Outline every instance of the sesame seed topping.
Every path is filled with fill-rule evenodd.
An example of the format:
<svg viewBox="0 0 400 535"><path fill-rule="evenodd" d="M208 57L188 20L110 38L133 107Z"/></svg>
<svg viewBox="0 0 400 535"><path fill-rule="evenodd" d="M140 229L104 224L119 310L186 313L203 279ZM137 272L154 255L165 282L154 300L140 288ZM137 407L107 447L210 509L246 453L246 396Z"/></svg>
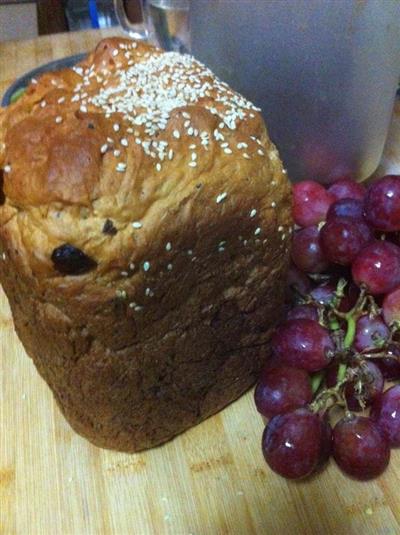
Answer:
<svg viewBox="0 0 400 535"><path fill-rule="evenodd" d="M65 96L61 97L56 101L60 104L65 102Z"/></svg>
<svg viewBox="0 0 400 535"><path fill-rule="evenodd" d="M232 150L229 148L225 148L224 151L224 153L228 154L232 154Z"/></svg>
<svg viewBox="0 0 400 535"><path fill-rule="evenodd" d="M246 159L250 159L250 157L247 153L243 153L242 156Z"/></svg>
<svg viewBox="0 0 400 535"><path fill-rule="evenodd" d="M192 162L193 161L197 159L197 155L194 151L191 155Z"/></svg>
<svg viewBox="0 0 400 535"><path fill-rule="evenodd" d="M256 213L257 215L257 211L256 209L252 209L250 213L250 217L252 218L255 217Z"/></svg>
<svg viewBox="0 0 400 535"><path fill-rule="evenodd" d="M197 162L193 161L192 161L187 164L191 167L195 167L197 166Z"/></svg>
<svg viewBox="0 0 400 535"><path fill-rule="evenodd" d="M60 124L62 121L62 117L60 116L58 116L55 118L55 122L58 124Z"/></svg>
<svg viewBox="0 0 400 535"><path fill-rule="evenodd" d="M286 234L282 234L281 239L282 241L286 238Z"/></svg>
<svg viewBox="0 0 400 535"><path fill-rule="evenodd" d="M139 312L143 310L143 307L138 305L135 305L134 307L134 311Z"/></svg>
<svg viewBox="0 0 400 535"><path fill-rule="evenodd" d="M127 295L126 291L121 289L117 289L115 293L117 297L122 299L126 299Z"/></svg>
<svg viewBox="0 0 400 535"><path fill-rule="evenodd" d="M224 192L220 194L216 197L216 203L218 204L225 200L227 196L227 192Z"/></svg>
<svg viewBox="0 0 400 535"><path fill-rule="evenodd" d="M136 229L138 229L142 228L142 223L138 221L136 221L132 223L132 227Z"/></svg>
<svg viewBox="0 0 400 535"><path fill-rule="evenodd" d="M283 226L279 226L278 228L278 232L282 232L284 229L284 227Z"/></svg>
<svg viewBox="0 0 400 535"><path fill-rule="evenodd" d="M191 144L189 145L189 149L195 149L196 148L196 144L192 143L194 144Z"/></svg>
<svg viewBox="0 0 400 535"><path fill-rule="evenodd" d="M149 271L150 267L150 262L146 261L143 264L143 269L145 272Z"/></svg>
<svg viewBox="0 0 400 535"><path fill-rule="evenodd" d="M151 145L152 140L160 140L160 132L166 130L173 111L183 107L198 105L217 117L219 126L214 131L214 138L220 141L225 139L220 129L236 129L239 122L249 117L249 112L256 109L252 104L215 77L209 69L190 56L173 52L157 51L157 54L136 52L135 56L142 56L143 60L130 60L124 64L116 62L108 71L105 67L97 73L94 65L81 72L82 80L73 88L74 93L81 93L83 87L90 85L90 77L101 75L102 84L96 93L86 96L90 106L107 117L115 116L120 123L124 122L124 132L128 126L135 131L135 141L148 157L156 158L161 161L167 157L172 158L164 145L162 152ZM183 110L180 114L183 119L185 131L187 135L201 138L201 145L207 149L211 133L200 131L191 122L191 114ZM129 50L137 47L137 42L111 51L114 58L120 49L124 51L120 56L130 57ZM181 134L177 128L172 134L175 139L180 139ZM120 124L113 124L114 131L119 132Z"/></svg>
<svg viewBox="0 0 400 535"><path fill-rule="evenodd" d="M264 152L260 149L259 150L258 148L257 153L262 156L264 155Z"/></svg>
<svg viewBox="0 0 400 535"><path fill-rule="evenodd" d="M187 252L187 253L190 257L193 253L193 250L189 249Z"/></svg>
<svg viewBox="0 0 400 535"><path fill-rule="evenodd" d="M88 111L86 106L85 105L81 105L80 107L80 111L83 113L87 113L87 111Z"/></svg>
<svg viewBox="0 0 400 535"><path fill-rule="evenodd" d="M169 264L168 263L167 268L170 272L173 268L173 265L172 264Z"/></svg>
<svg viewBox="0 0 400 535"><path fill-rule="evenodd" d="M3 170L4 170L5 173L10 173L11 171L11 166L9 165L5 165Z"/></svg>
<svg viewBox="0 0 400 535"><path fill-rule="evenodd" d="M119 162L116 167L116 170L119 172L124 172L126 170L127 164L122 162Z"/></svg>
<svg viewBox="0 0 400 535"><path fill-rule="evenodd" d="M107 144L103 144L100 149L101 154L105 154L106 153L108 149L108 145Z"/></svg>
<svg viewBox="0 0 400 535"><path fill-rule="evenodd" d="M121 141L120 140L122 146L127 147L128 147L128 140L126 138L122 138Z"/></svg>
<svg viewBox="0 0 400 535"><path fill-rule="evenodd" d="M43 108L45 107L47 103L45 102L47 101L43 100L40 102L40 107Z"/></svg>
<svg viewBox="0 0 400 535"><path fill-rule="evenodd" d="M168 153L168 159L170 160L174 159L173 158L174 153L172 149L170 149Z"/></svg>
<svg viewBox="0 0 400 535"><path fill-rule="evenodd" d="M130 274L126 271L121 271L121 276L124 277L128 277L129 275Z"/></svg>
<svg viewBox="0 0 400 535"><path fill-rule="evenodd" d="M161 170L161 164L158 162L156 165L156 169L159 173Z"/></svg>
<svg viewBox="0 0 400 535"><path fill-rule="evenodd" d="M274 201L272 202L271 203L271 207L274 208L276 207L276 202Z"/></svg>
<svg viewBox="0 0 400 535"><path fill-rule="evenodd" d="M171 242L167 242L166 246L165 247L166 251L170 251L172 249L172 245Z"/></svg>
<svg viewBox="0 0 400 535"><path fill-rule="evenodd" d="M261 228L259 227L257 228L256 229L254 233L255 235L259 235L261 232Z"/></svg>
<svg viewBox="0 0 400 535"><path fill-rule="evenodd" d="M285 174L287 174L287 170L286 169L282 169L282 173Z"/></svg>
<svg viewBox="0 0 400 535"><path fill-rule="evenodd" d="M113 155L117 158L121 155L121 151L117 149L116 149L113 151Z"/></svg>
<svg viewBox="0 0 400 535"><path fill-rule="evenodd" d="M134 263L130 263L129 265L129 269L132 271L134 271L135 267L135 264Z"/></svg>

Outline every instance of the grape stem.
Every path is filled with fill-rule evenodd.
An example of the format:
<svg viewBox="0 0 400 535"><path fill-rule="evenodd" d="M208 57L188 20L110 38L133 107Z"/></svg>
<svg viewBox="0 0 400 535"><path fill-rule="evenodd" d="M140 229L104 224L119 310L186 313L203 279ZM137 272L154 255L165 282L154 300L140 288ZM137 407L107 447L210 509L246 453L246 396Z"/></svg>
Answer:
<svg viewBox="0 0 400 535"><path fill-rule="evenodd" d="M356 322L354 316L350 315L346 318L347 322L347 329L343 344L344 345L344 349L349 349L352 345L355 337L356 327Z"/></svg>
<svg viewBox="0 0 400 535"><path fill-rule="evenodd" d="M313 395L317 392L325 375L323 371L319 371L314 374L311 379L311 387Z"/></svg>
<svg viewBox="0 0 400 535"><path fill-rule="evenodd" d="M310 409L314 412L318 412L322 410L322 409L326 410L330 408L336 404L343 406L344 401L344 397L342 392L344 385L348 382L347 371L347 365L342 362L339 367L336 385L334 387L327 389L321 391L310 405ZM328 405L328 401L332 401L330 405Z"/></svg>

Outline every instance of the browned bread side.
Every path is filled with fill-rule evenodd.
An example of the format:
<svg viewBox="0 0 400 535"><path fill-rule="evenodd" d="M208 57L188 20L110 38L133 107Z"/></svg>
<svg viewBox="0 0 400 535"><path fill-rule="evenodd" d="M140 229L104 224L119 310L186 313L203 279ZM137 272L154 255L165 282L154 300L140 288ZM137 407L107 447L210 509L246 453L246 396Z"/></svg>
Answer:
<svg viewBox="0 0 400 535"><path fill-rule="evenodd" d="M9 299L17 333L72 427L98 446L131 452L158 445L222 408L251 386L268 352L268 340L281 311L291 229L289 185L276 150L269 139L259 112L194 60L163 52L146 44L118 38L103 40L84 62L75 69L48 74L31 84L24 98L0 113L0 152L4 197L0 210L0 279Z"/></svg>

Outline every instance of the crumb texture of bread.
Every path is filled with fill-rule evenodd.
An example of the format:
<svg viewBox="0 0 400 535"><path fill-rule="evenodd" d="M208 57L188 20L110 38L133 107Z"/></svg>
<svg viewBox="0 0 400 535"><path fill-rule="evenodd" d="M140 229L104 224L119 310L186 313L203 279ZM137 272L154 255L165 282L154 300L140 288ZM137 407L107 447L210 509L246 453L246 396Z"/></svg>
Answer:
<svg viewBox="0 0 400 535"><path fill-rule="evenodd" d="M194 59L128 39L112 38L101 41L93 52L75 68L45 74L30 84L24 96L11 106L0 110L0 279L11 305L16 331L42 377L48 383L63 414L75 430L96 445L131 453L160 444L223 408L252 386L268 354L271 332L281 316L292 228L290 185L276 149L269 138L260 111Z"/></svg>

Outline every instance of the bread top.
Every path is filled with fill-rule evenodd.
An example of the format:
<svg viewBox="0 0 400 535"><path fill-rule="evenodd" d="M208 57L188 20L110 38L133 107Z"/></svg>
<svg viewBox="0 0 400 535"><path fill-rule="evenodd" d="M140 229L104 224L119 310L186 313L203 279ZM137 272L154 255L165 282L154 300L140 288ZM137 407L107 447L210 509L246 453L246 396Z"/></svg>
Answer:
<svg viewBox="0 0 400 535"><path fill-rule="evenodd" d="M211 71L190 56L164 51L145 43L121 38L110 38L100 42L92 54L74 68L45 74L30 84L25 95L14 104L0 111L0 167L2 174L4 197L0 212L3 241L12 239L23 252L20 268L38 277L56 278L61 275L51 256L60 244L71 244L96 262L96 277L118 278L138 262L146 266L146 252L159 235L164 236L170 225L182 228L194 217L196 198L210 208L211 217L220 217L231 203L231 210L248 193L257 198L261 207L276 208L288 199L288 185L277 151L268 138L263 120L257 108L213 75ZM89 268L83 277L94 277Z"/></svg>

